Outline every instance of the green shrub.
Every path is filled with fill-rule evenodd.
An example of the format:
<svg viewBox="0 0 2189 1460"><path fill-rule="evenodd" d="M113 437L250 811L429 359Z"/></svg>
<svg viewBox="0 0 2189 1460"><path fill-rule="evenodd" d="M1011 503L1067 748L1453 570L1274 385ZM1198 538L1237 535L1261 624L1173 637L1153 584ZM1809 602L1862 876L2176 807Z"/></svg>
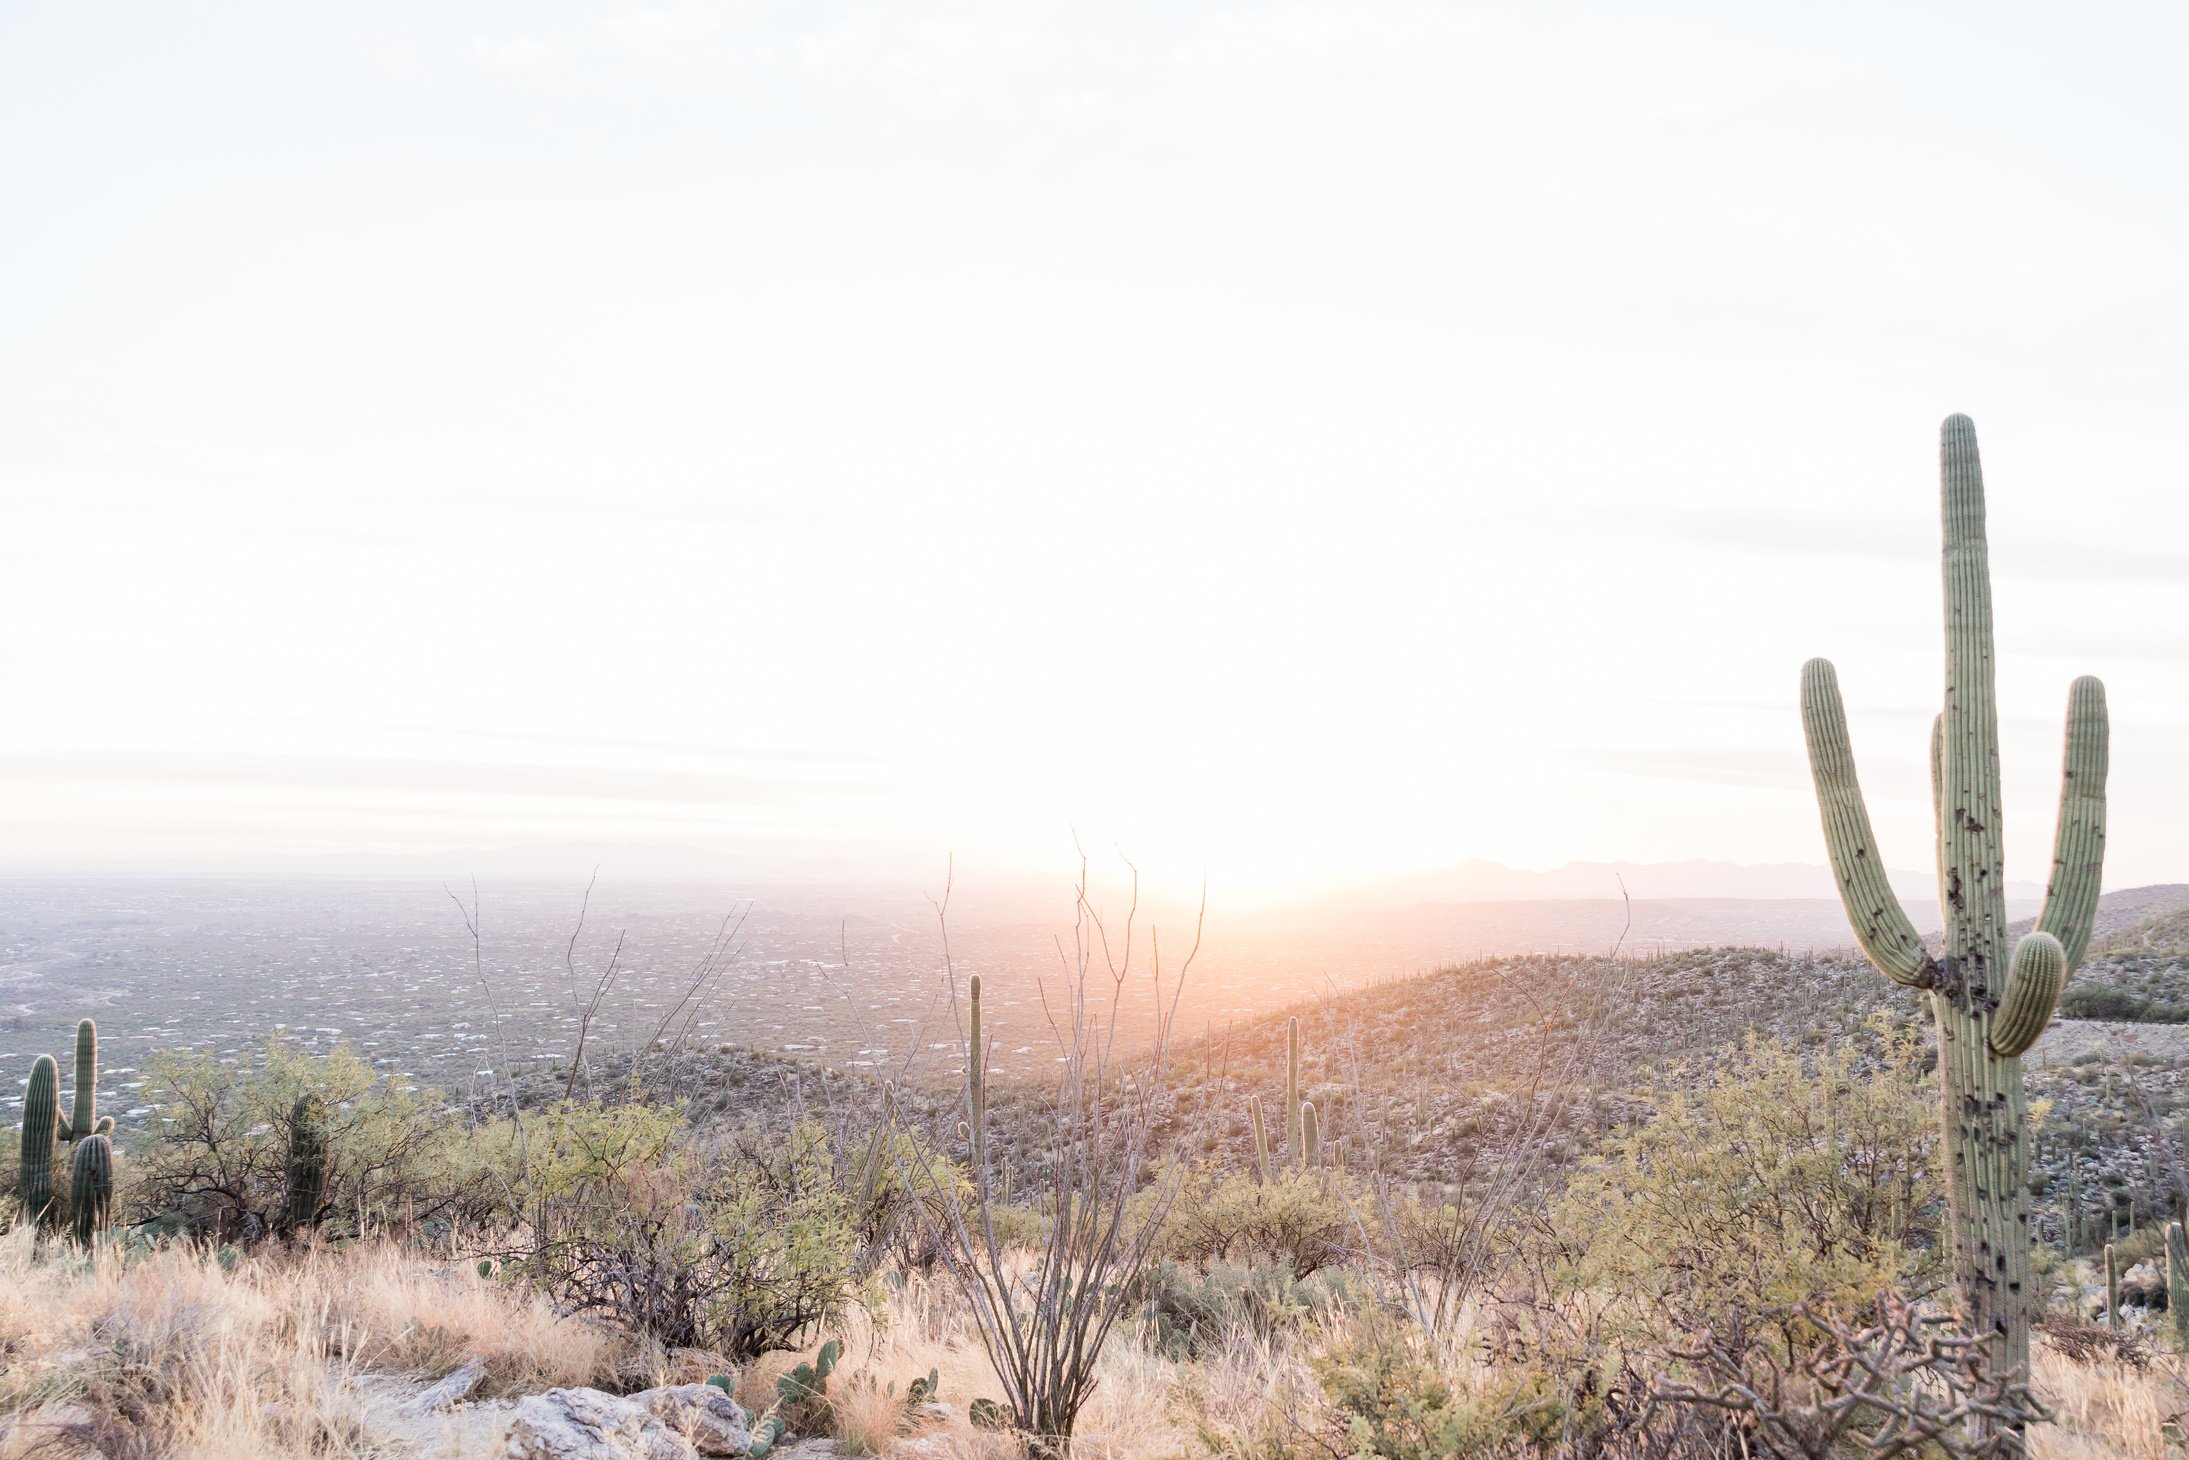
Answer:
<svg viewBox="0 0 2189 1460"><path fill-rule="evenodd" d="M1344 1449L1358 1460L1481 1460L1526 1453L1589 1452L1585 1439L1602 1431L1607 1420L1600 1389L1587 1381L1571 1386L1547 1371L1511 1355L1496 1365L1450 1372L1437 1361L1420 1333L1370 1312L1348 1332L1319 1349L1312 1362L1327 1399L1344 1427Z"/></svg>
<svg viewBox="0 0 2189 1460"><path fill-rule="evenodd" d="M1226 1260L1281 1262L1296 1280L1342 1262L1358 1249L1361 1226L1355 1211L1373 1211L1373 1198L1356 1179L1341 1172L1288 1170L1264 1186L1251 1173L1200 1167L1188 1175L1170 1209L1160 1250L1174 1260L1204 1265Z"/></svg>
<svg viewBox="0 0 2189 1460"><path fill-rule="evenodd" d="M1612 1331L1659 1338L1716 1327L1743 1314L1811 1304L1850 1313L1890 1286L1924 1293L1942 1281L1941 1204L1936 1187L1937 1097L1912 1031L1881 1032L1882 1042L1868 1070L1844 1047L1810 1067L1787 1046L1754 1042L1726 1062L1712 1086L1661 1096L1655 1120L1609 1140L1552 1211L1556 1273L1568 1292L1594 1294Z"/></svg>
<svg viewBox="0 0 2189 1460"><path fill-rule="evenodd" d="M1281 1260L1242 1264L1218 1261L1204 1270L1166 1258L1150 1265L1141 1275L1134 1290L1143 1342L1176 1357L1190 1356L1242 1329L1266 1337L1299 1328L1308 1318L1360 1306L1367 1296L1363 1287L1343 1269L1326 1270L1302 1279Z"/></svg>
<svg viewBox="0 0 2189 1460"><path fill-rule="evenodd" d="M593 1313L655 1337L666 1346L702 1348L739 1360L797 1346L804 1329L838 1318L857 1297L857 1198L834 1163L825 1132L806 1122L762 1148L732 1141L704 1144L692 1138L675 1115L657 1106L566 1103L528 1118L530 1223L511 1261L568 1311Z"/></svg>
<svg viewBox="0 0 2189 1460"><path fill-rule="evenodd" d="M220 1242L254 1242L281 1229L287 1202L291 1128L302 1096L316 1096L324 1109L326 1226L338 1235L354 1233L360 1226L446 1225L479 1221L501 1204L514 1167L506 1156L494 1157L492 1140L475 1147L472 1131L441 1101L381 1078L344 1046L324 1056L305 1055L276 1042L256 1065L240 1071L201 1052L154 1056L147 1066L147 1094L159 1111L146 1142L128 1165L121 1203L129 1220Z"/></svg>

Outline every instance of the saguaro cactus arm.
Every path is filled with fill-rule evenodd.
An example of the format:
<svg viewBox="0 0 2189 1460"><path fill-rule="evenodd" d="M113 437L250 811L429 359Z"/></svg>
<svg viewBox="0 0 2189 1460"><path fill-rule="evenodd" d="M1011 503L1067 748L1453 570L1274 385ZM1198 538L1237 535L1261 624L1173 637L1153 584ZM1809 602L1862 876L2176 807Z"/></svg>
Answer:
<svg viewBox="0 0 2189 1460"><path fill-rule="evenodd" d="M1987 1043L1996 1055L2017 1057L2031 1047L2046 1028L2066 979L2069 962L2059 941L2040 929L2026 936L2016 947L2011 959L2006 988L1992 1021Z"/></svg>
<svg viewBox="0 0 2189 1460"><path fill-rule="evenodd" d="M1858 782L1834 665L1819 657L1803 665L1801 703L1804 730L1828 851L1843 905L1864 952L1883 974L1904 986L1929 987L1936 980L1936 965L1890 886Z"/></svg>
<svg viewBox="0 0 2189 1460"><path fill-rule="evenodd" d="M96 1113L96 1088L98 1076L98 1047L95 1020L85 1018L80 1021L76 1032L73 1077L74 1085L72 1110L63 1125L62 1137L71 1142L82 1141L97 1131L99 1123Z"/></svg>
<svg viewBox="0 0 2189 1460"><path fill-rule="evenodd" d="M2082 676L2071 687L2067 715L2061 798L2056 830L2053 868L2037 926L2058 940L2065 954L2065 975L2071 975L2082 959L2092 932L2100 891L2105 840L2106 784L2109 766L2109 722L2104 687L2096 677Z"/></svg>

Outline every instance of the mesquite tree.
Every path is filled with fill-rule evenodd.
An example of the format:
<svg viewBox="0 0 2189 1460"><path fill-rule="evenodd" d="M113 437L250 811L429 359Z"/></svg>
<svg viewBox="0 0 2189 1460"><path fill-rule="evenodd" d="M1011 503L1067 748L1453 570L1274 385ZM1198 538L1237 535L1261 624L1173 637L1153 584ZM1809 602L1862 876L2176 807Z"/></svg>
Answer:
<svg viewBox="0 0 2189 1460"><path fill-rule="evenodd" d="M1941 429L1946 639L1945 707L1932 728L1932 773L1944 939L1943 957L1930 954L1891 890L1855 775L1845 718L1832 663L1814 658L1802 670L1802 717L1828 848L1843 903L1863 950L1878 969L1896 982L1930 992L1937 1032L1955 1285L1963 1316L1975 1332L1994 1336L2001 1369L2027 1370L2032 1302L2022 1055L2041 1034L2091 935L2102 870L2108 727L2103 687L2094 677L2079 678L2070 689L2064 776L2052 873L2036 928L2007 952L1993 639L1982 480L1973 423L1956 414Z"/></svg>

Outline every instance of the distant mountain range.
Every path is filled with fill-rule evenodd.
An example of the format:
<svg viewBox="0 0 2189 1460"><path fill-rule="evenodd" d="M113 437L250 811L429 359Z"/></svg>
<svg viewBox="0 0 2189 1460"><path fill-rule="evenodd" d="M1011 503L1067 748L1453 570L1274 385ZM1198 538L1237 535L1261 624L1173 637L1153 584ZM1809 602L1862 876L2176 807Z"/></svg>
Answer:
<svg viewBox="0 0 2189 1460"><path fill-rule="evenodd" d="M1346 899L1390 904L1620 899L1622 889L1635 900L1751 899L1777 901L1838 898L1831 869L1821 864L1747 864L1699 859L1673 863L1575 862L1550 871L1526 871L1475 859L1450 868L1396 875L1357 885ZM1911 907L1937 904L1936 876L1916 871L1892 871L1892 886ZM2011 902L2042 898L2042 884L2009 880L2006 893Z"/></svg>

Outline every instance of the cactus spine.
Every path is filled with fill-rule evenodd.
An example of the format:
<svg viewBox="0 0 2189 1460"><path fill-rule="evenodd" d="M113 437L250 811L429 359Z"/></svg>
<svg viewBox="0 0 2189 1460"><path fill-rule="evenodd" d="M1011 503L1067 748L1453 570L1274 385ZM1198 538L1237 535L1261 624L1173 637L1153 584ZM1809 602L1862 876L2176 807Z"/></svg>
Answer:
<svg viewBox="0 0 2189 1460"><path fill-rule="evenodd" d="M2178 1345L2189 1351L2189 1238L2185 1238L2183 1223L2176 1221L2169 1224L2166 1230L2166 1274L2168 1290L2168 1306Z"/></svg>
<svg viewBox="0 0 2189 1460"><path fill-rule="evenodd" d="M1257 1169L1261 1183L1266 1187L1272 1180L1269 1145L1260 1097L1250 1096L1247 1103L1253 1134Z"/></svg>
<svg viewBox="0 0 2189 1460"><path fill-rule="evenodd" d="M2120 1321L2119 1282L2119 1265L2115 1246L2110 1242L2105 1246L2103 1255L2104 1277L2104 1323L2109 1326L2119 1327Z"/></svg>
<svg viewBox="0 0 2189 1460"><path fill-rule="evenodd" d="M84 1136L76 1145L71 1167L70 1198L73 1237L79 1247L89 1251L111 1223L113 1180L111 1147L108 1137L101 1132Z"/></svg>
<svg viewBox="0 0 2189 1460"><path fill-rule="evenodd" d="M1295 1165L1299 1164L1303 1138L1301 1116L1300 1081L1300 1050L1299 1023L1297 1017L1288 1019L1288 1058L1285 1100L1287 1150Z"/></svg>
<svg viewBox="0 0 2189 1460"><path fill-rule="evenodd" d="M18 1189L23 1219L48 1229L56 1218L52 1166L59 1113L57 1065L50 1055L40 1055L34 1062L26 1094L20 1137Z"/></svg>
<svg viewBox="0 0 2189 1460"><path fill-rule="evenodd" d="M2064 775L2051 878L2036 929L2007 954L1992 623L1981 472L1972 422L1956 414L1941 429L1944 606L1946 623L1945 710L1933 724L1932 769L1946 956L1933 959L1891 890L1859 787L1834 668L1826 659L1813 659L1802 669L1802 719L1828 848L1845 910L1866 955L1886 977L1930 993L1938 1031L1942 1121L1949 1155L1948 1190L1955 1284L1962 1316L1976 1332L1996 1335L1995 1363L2027 1374L2032 1295L2022 1055L2040 1035L2091 934L2102 868L2108 736L2104 689L2094 677L2077 678L2070 691Z"/></svg>
<svg viewBox="0 0 2189 1460"><path fill-rule="evenodd" d="M300 1095L292 1110L286 1171L287 1188L285 1226L292 1231L310 1228L317 1222L324 1199L328 1144L322 1104L316 1095Z"/></svg>

